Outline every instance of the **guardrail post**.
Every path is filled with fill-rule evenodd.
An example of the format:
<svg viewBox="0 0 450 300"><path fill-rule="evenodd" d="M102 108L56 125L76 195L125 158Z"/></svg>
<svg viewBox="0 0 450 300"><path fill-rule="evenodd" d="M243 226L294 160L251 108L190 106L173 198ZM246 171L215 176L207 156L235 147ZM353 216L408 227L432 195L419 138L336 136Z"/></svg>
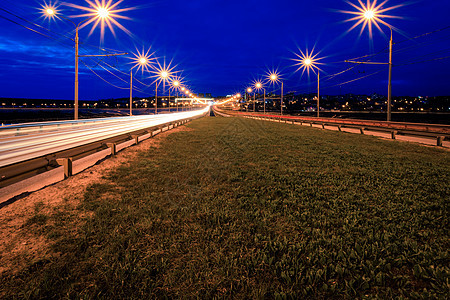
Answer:
<svg viewBox="0 0 450 300"><path fill-rule="evenodd" d="M398 132L396 131L392 131L391 134L391 139L396 139L396 136Z"/></svg>
<svg viewBox="0 0 450 300"><path fill-rule="evenodd" d="M325 129L325 125L326 124L322 123L322 129Z"/></svg>
<svg viewBox="0 0 450 300"><path fill-rule="evenodd" d="M116 144L114 143L108 143L106 144L111 150L111 154L112 156L116 155L117 151L116 153Z"/></svg>
<svg viewBox="0 0 450 300"><path fill-rule="evenodd" d="M445 136L438 136L437 139L437 146L443 147L441 146L443 146L443 142L445 138Z"/></svg>
<svg viewBox="0 0 450 300"><path fill-rule="evenodd" d="M139 142L139 135L131 135L131 137L134 139L136 146Z"/></svg>
<svg viewBox="0 0 450 300"><path fill-rule="evenodd" d="M309 123L311 128L312 126L313 128L313 123L312 122Z"/></svg>
<svg viewBox="0 0 450 300"><path fill-rule="evenodd" d="M364 128L360 128L360 133L363 134L364 134Z"/></svg>
<svg viewBox="0 0 450 300"><path fill-rule="evenodd" d="M63 166L64 170L64 179L66 179L72 176L73 175L72 166L73 159L71 157L69 158L62 158L56 159L57 163L62 166Z"/></svg>
<svg viewBox="0 0 450 300"><path fill-rule="evenodd" d="M337 125L338 131L342 131L341 125Z"/></svg>

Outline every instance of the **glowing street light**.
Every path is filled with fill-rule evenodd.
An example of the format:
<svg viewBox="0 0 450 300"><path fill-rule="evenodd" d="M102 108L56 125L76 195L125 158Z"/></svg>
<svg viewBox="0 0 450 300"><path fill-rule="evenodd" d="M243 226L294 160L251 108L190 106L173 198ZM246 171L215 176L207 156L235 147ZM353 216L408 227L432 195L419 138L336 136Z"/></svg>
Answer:
<svg viewBox="0 0 450 300"><path fill-rule="evenodd" d="M130 110L129 115L132 116L132 106L133 102L132 101L133 79L133 69L136 68L138 72L140 68L143 74L144 70L148 72L148 66L150 65L150 61L154 59L154 57L152 57L154 53L149 53L150 51L150 47L145 53L143 48L142 53L138 50L136 55L133 53L134 57L130 59L132 59L134 64L131 69L130 72L130 99L129 108Z"/></svg>
<svg viewBox="0 0 450 300"><path fill-rule="evenodd" d="M263 97L263 109L265 115L265 98L266 92L265 88L264 88L262 83L260 81L256 81L254 85L255 86L255 90L259 91L259 90L263 89L264 96Z"/></svg>
<svg viewBox="0 0 450 300"><path fill-rule="evenodd" d="M250 93L253 91L251 87L249 87L248 89L247 87L247 92L250 98ZM254 113L255 111L255 107L256 93L254 93L254 99L253 103ZM247 108L248 110L248 107Z"/></svg>
<svg viewBox="0 0 450 300"><path fill-rule="evenodd" d="M178 92L180 88L181 84L181 78L174 78L174 79L171 83L172 86L177 94L178 96ZM176 110L178 113L178 102L175 98L176 106Z"/></svg>
<svg viewBox="0 0 450 300"><path fill-rule="evenodd" d="M305 71L307 71L309 77L310 69L315 74L317 70L317 82L318 80L317 87L317 118L320 114L320 73L321 69L317 66L323 63L319 62L322 58L318 58L318 53L314 55L314 48L310 53L307 49L305 53L300 50L300 54L294 54L298 57L293 61L297 61L296 66L299 66L296 71L302 70L302 77Z"/></svg>
<svg viewBox="0 0 450 300"><path fill-rule="evenodd" d="M270 71L268 74L267 72L267 76L270 82L275 85L277 83L281 83L281 89L280 108L280 112L282 116L283 110L283 90L284 84L282 80L280 79L280 75L278 72L274 71Z"/></svg>
<svg viewBox="0 0 450 300"><path fill-rule="evenodd" d="M114 31L112 24L116 25L125 32L131 33L113 18L118 18L127 19L129 18L116 14L133 8L125 9L114 9L122 1L112 4L112 0L110 0L106 5L104 1L100 3L96 0L96 4L86 1L94 8L88 8L73 4L66 4L72 7L87 11L88 13L76 16L79 17L89 17L77 24L56 11L58 10L56 8L51 6L45 6L43 10L44 15L49 18L60 17L74 24L75 28L75 76L74 115L74 119L78 121L78 61L79 57L98 56L113 56L126 54L89 55L79 55L79 39L78 30L95 21L96 21L90 32L91 34L100 22L101 26L101 35L103 38L105 26L105 23L114 35Z"/></svg>
<svg viewBox="0 0 450 300"><path fill-rule="evenodd" d="M171 67L171 61L167 66L165 61L165 59L163 65L162 65L158 62L157 66L154 67L155 71L151 71L154 75L151 77L155 77L155 114L157 114L158 108L158 104L157 106L158 101L157 94L158 87L158 83L161 82L163 83L163 86L165 86L166 82L169 83L175 72L172 70L176 67L174 66ZM170 88L169 90L169 99L170 97Z"/></svg>
<svg viewBox="0 0 450 300"><path fill-rule="evenodd" d="M398 18L400 17L385 14L386 12L402 6L402 5L393 6L385 8L381 8L387 1L383 1L381 4L377 5L377 0L373 0L372 3L368 0L366 5L359 0L360 7L350 2L347 2L358 11L341 11L341 12L354 15L354 17L345 21L358 21L348 30L349 32L362 23L361 34L367 25L370 38L372 38L372 24L379 29L379 31L383 32L378 22L386 26L390 29L389 54L389 63L362 62L348 61L347 62L362 64L389 64L388 92L387 115L387 121L391 121L391 117L392 79L392 58L393 36L393 29L391 25L381 19L384 18Z"/></svg>

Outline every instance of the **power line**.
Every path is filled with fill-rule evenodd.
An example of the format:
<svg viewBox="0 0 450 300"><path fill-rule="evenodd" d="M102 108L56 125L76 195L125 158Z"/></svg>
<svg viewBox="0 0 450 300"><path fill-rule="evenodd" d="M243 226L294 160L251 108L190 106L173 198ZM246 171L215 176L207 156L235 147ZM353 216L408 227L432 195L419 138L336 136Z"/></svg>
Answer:
<svg viewBox="0 0 450 300"><path fill-rule="evenodd" d="M448 56L444 57L437 58L426 60L415 62L406 63L398 65L395 66L401 66L417 64L422 63L434 61L447 59L450 58L450 56Z"/></svg>
<svg viewBox="0 0 450 300"><path fill-rule="evenodd" d="M105 82L114 87L119 88L117 89L129 90L129 88L127 87L120 87L116 85L115 85L107 80L103 78L103 77L98 74L82 60L80 60L88 69L98 77L101 79ZM144 93L143 91L134 87L133 86L133 90L143 93Z"/></svg>

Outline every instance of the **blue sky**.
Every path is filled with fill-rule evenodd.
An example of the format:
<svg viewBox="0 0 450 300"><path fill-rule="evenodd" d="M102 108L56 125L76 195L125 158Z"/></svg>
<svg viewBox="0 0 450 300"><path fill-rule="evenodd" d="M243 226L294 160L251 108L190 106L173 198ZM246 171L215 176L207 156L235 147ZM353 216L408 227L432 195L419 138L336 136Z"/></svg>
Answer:
<svg viewBox="0 0 450 300"><path fill-rule="evenodd" d="M135 7L135 9L119 13L131 19L118 21L133 34L128 35L115 26L116 37L107 29L103 40L97 27L90 36L91 25L80 30L81 54L100 54L99 46L132 53L139 49L151 47L161 63L164 59L172 62L194 92L224 95L242 91L255 79L262 77L268 69L277 69L282 72L285 83L285 91L316 92L316 75L297 72L293 60L298 50L314 49L322 58L322 94L370 93L387 94L387 65L362 65L337 76L332 76L353 66L343 61L376 53L381 54L371 57L373 61L386 62L389 29L382 25L383 33L375 29L371 40L366 29L361 35L360 26L347 33L354 22L343 22L350 17L338 10L354 10L347 2L339 0L292 1L214 0L183 1L177 0L124 0L117 8ZM73 42L67 38L74 37L73 24L63 20L50 21L41 17L39 9L44 2L32 0L1 0L0 10L0 97L13 97L73 99L74 57ZM410 1L388 0L384 7L403 5L388 13L402 18L385 20L399 30L394 32L393 95L450 95L450 58L438 59L450 56L450 28L415 39L411 38L450 26L448 15L450 2L446 0L426 0ZM80 99L95 99L128 96L128 77L123 73L128 73L131 66L128 56L102 59L82 59L101 79L80 63ZM68 16L79 15L80 11L58 2L60 12ZM141 85L135 96L153 95L154 88ZM22 27L37 28L23 20L28 20L42 27L37 30L53 37L49 38ZM138 71L135 77L147 85L154 81ZM90 7L85 0L68 0L65 2ZM104 61L120 71L110 69L110 73L101 68ZM359 0L348 0L354 4ZM84 18L73 18L79 22Z"/></svg>

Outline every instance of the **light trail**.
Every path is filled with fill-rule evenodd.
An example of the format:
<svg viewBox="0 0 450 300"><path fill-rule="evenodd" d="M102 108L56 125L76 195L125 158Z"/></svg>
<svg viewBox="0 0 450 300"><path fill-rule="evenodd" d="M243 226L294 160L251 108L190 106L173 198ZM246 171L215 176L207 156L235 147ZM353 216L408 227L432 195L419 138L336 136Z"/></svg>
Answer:
<svg viewBox="0 0 450 300"><path fill-rule="evenodd" d="M0 167L6 166L69 149L89 144L98 141L156 126L167 123L198 116L206 113L210 107L206 107L200 110L167 114L123 117L109 118L93 120L68 121L64 122L49 122L17 125L13 126L0 127Z"/></svg>

